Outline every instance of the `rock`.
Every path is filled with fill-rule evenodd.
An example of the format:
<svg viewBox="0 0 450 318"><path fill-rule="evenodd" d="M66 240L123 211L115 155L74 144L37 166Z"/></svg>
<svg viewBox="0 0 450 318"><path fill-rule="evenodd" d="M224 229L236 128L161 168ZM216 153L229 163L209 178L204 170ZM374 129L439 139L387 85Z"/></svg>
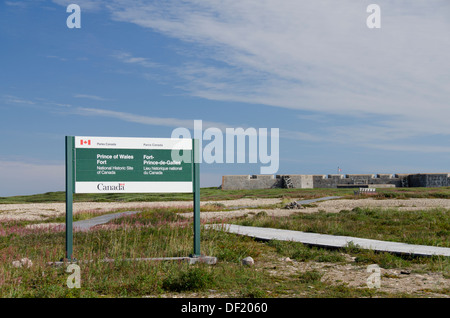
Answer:
<svg viewBox="0 0 450 318"><path fill-rule="evenodd" d="M241 260L242 265L250 266L254 265L254 261L252 257L248 256L250 257L247 257Z"/></svg>
<svg viewBox="0 0 450 318"><path fill-rule="evenodd" d="M12 264L14 267L19 268L24 267L28 268L32 266L33 264L31 260L27 258L23 258L19 261L13 261Z"/></svg>
<svg viewBox="0 0 450 318"><path fill-rule="evenodd" d="M22 265L20 261L13 261L12 264L12 266L17 268L22 267Z"/></svg>
<svg viewBox="0 0 450 318"><path fill-rule="evenodd" d="M408 270L401 270L400 274L406 275L410 275L412 273Z"/></svg>
<svg viewBox="0 0 450 318"><path fill-rule="evenodd" d="M287 209L303 209L304 207L300 204L295 201L293 202L292 202L288 204L283 208Z"/></svg>
<svg viewBox="0 0 450 318"><path fill-rule="evenodd" d="M33 264L31 260L27 258L22 258L21 261L22 265L28 268L32 266Z"/></svg>

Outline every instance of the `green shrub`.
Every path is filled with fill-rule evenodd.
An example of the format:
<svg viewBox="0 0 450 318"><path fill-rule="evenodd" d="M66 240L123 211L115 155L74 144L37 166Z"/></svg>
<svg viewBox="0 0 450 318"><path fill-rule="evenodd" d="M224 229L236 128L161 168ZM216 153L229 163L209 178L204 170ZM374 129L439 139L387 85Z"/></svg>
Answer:
<svg viewBox="0 0 450 318"><path fill-rule="evenodd" d="M193 268L188 268L187 270L183 270L171 276L165 278L162 283L162 287L164 290L176 292L192 291L202 290L213 284L213 278L212 274L203 267L195 267Z"/></svg>
<svg viewBox="0 0 450 318"><path fill-rule="evenodd" d="M315 270L311 270L313 271L308 271L300 273L298 277L299 281L303 284L312 284L320 281L323 275L323 274Z"/></svg>

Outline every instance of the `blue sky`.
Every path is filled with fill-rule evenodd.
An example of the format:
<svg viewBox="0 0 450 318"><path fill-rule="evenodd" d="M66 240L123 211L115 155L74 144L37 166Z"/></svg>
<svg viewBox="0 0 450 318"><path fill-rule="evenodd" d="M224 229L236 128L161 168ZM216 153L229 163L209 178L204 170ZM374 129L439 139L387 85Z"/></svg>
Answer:
<svg viewBox="0 0 450 318"><path fill-rule="evenodd" d="M9 0L0 3L0 196L39 193L64 190L64 136L170 137L176 127L192 128L195 120L202 120L205 127L229 127L280 128L280 163L278 174L334 174L339 166L343 173L393 173L450 172L450 57L450 4L448 0L412 1L290 0L194 1L95 1L91 0L17 1ZM201 164L202 186L219 186L223 174L259 174L261 164ZM373 2L381 7L381 29L368 29L366 7ZM81 7L81 29L68 29L66 8L72 2Z"/></svg>

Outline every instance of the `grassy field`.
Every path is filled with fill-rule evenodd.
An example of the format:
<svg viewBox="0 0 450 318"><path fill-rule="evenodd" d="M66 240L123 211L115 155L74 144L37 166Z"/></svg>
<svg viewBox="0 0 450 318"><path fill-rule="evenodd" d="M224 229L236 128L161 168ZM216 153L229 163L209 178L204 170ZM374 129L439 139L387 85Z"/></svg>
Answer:
<svg viewBox="0 0 450 318"><path fill-rule="evenodd" d="M344 196L348 198L355 198L354 193L355 189L332 189L328 188L320 189L268 189L246 190L223 190L216 188L201 188L201 201L216 200L228 200L246 198L302 198L307 199L328 196ZM112 194L74 194L74 202L110 202L119 201L123 202L156 201L188 201L192 200L192 194L187 194L183 193L177 194L154 193L146 194L127 194L116 193ZM389 198L403 199L412 198L439 198L450 199L450 187L442 187L438 188L395 188L377 189L377 195L370 196L378 199ZM27 203L65 202L65 192L49 192L42 194L4 197L0 197L0 204Z"/></svg>
<svg viewBox="0 0 450 318"><path fill-rule="evenodd" d="M320 269L294 270L285 268L279 259L288 257L299 264L327 264L324 268L344 266L351 268L377 263L383 269L402 268L414 273L436 273L450 279L450 259L443 257L407 257L358 249L354 246L332 250L306 246L300 243L275 241L263 242L219 231L202 229L201 242L202 254L218 257L217 265L189 265L185 263L167 262L128 261L124 259L134 258L188 256L192 251L193 236L192 221L177 215L175 209L159 209L144 211L134 216L117 219L109 224L87 232L74 232L74 256L80 261L81 275L81 288L68 288L66 267L48 266L49 262L58 261L64 254L64 228L42 229L30 229L25 226L34 222L8 221L0 222L0 297L180 297L268 297L273 298L306 297L427 297L431 291L433 295L450 296L450 286L441 286L430 291L426 290L419 294L371 289L364 285L354 287L344 282L323 280L325 271ZM255 211L257 216L237 218L231 221L238 224L275 227L320 233L372 238L419 244L450 247L450 211L442 209L426 211L406 211L357 208L339 213L295 214L289 217L268 217L263 211ZM202 189L202 200L217 200L248 197L306 198L333 195L353 196L353 191L332 189L314 191L277 189L254 191L222 191L215 189ZM392 197L445 197L450 194L450 188L401 190L395 189L380 191L379 198ZM1 203L43 202L64 202L63 193L50 193L34 196L1 198ZM174 200L173 196L140 195L93 196L78 196L76 200L116 200L133 201L147 197L151 200ZM27 257L34 263L30 268L13 266L13 261ZM241 265L241 259L248 256L254 257L256 265L252 267ZM179 195L184 200L191 200L190 195ZM46 222L56 222L61 220L54 218ZM103 259L115 259L109 263Z"/></svg>

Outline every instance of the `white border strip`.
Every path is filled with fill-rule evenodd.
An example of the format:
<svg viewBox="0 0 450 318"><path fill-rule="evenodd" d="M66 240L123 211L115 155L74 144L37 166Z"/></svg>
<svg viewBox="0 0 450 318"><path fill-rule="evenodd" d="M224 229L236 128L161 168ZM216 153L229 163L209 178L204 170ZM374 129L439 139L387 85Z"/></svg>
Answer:
<svg viewBox="0 0 450 318"><path fill-rule="evenodd" d="M110 149L175 149L192 150L192 139L160 138L140 138L118 137L101 137L79 136L75 136L75 148Z"/></svg>
<svg viewBox="0 0 450 318"><path fill-rule="evenodd" d="M156 182L158 181L150 182L103 182L97 181L99 182L75 182L75 193L193 193L193 182Z"/></svg>

